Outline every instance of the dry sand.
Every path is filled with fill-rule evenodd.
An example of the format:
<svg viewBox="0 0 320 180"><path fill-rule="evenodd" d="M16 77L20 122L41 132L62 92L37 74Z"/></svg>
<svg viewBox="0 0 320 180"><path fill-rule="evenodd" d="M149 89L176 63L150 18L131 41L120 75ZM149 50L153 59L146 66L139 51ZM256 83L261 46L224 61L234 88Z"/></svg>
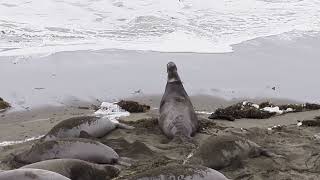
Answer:
<svg viewBox="0 0 320 180"><path fill-rule="evenodd" d="M277 154L284 156L286 158L276 158L258 157L245 160L241 166L237 167L229 167L220 171L232 179L273 179L294 179L298 180L305 179L320 179L320 139L317 139L314 135L320 132L320 127L297 127L297 120L303 120L312 119L316 116L320 116L320 111L308 111L310 112L292 113L275 117L268 119L241 119L233 122L220 120L209 121L206 114L199 114L202 130L195 136L195 140L199 143L211 135L218 135L222 133L233 134L241 136L249 139ZM132 173L163 165L170 163L181 163L192 150L192 148L170 143L168 145L169 140L162 134L157 125L156 120L158 116L157 109L159 102L160 96L153 96L133 97L129 98L148 104L152 106L152 110L146 113L132 114L128 117L120 119L136 127L134 130L127 130L119 129L115 130L100 140L102 142L111 146L123 157L127 157L132 166L122 170L121 176L125 176ZM42 107L44 108L23 112L11 112L0 115L0 140L21 140L26 138L45 134L48 130L58 122L69 117L92 114L95 110L80 108L78 106L90 107L90 103L86 104L60 107ZM217 108L232 104L239 100L229 101L218 98L201 95L191 97L196 110L212 112ZM14 167L7 161L11 159L11 153L15 154L30 147L33 141L25 143L4 147L0 147L0 169L10 169ZM267 130L268 128L279 124L284 126L281 129ZM280 103L292 102L287 100L273 100L273 102ZM261 100L253 100L256 102Z"/></svg>

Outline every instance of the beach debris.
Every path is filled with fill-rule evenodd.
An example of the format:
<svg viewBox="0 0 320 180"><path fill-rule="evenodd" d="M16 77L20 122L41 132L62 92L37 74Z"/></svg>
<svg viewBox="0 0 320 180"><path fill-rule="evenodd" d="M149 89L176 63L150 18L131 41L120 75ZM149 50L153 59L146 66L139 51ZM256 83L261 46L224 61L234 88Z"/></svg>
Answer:
<svg viewBox="0 0 320 180"><path fill-rule="evenodd" d="M118 105L123 109L131 113L139 113L146 112L150 110L150 106L144 104L140 104L137 102L133 101L129 101L121 100L120 102L116 103Z"/></svg>
<svg viewBox="0 0 320 180"><path fill-rule="evenodd" d="M140 89L135 91L131 94L142 94L142 89Z"/></svg>
<svg viewBox="0 0 320 180"><path fill-rule="evenodd" d="M213 113L209 116L209 119L222 119L226 120L233 121L236 119L246 118L250 118L263 119L268 118L276 114L275 112L264 111L260 109L259 110L260 106L259 105L246 101L245 101L227 107L223 109L224 108L219 108Z"/></svg>
<svg viewBox="0 0 320 180"><path fill-rule="evenodd" d="M116 103L102 102L99 109L94 113L97 116L107 116L111 119L117 119L123 116L129 116L130 114L130 113L124 110Z"/></svg>
<svg viewBox="0 0 320 180"><path fill-rule="evenodd" d="M78 109L89 110L90 108L91 107L83 106L78 106Z"/></svg>
<svg viewBox="0 0 320 180"><path fill-rule="evenodd" d="M0 112L2 112L6 110L12 106L8 103L9 102L4 101L0 96Z"/></svg>
<svg viewBox="0 0 320 180"><path fill-rule="evenodd" d="M263 102L259 104L260 105L251 102L245 101L243 101L227 107L225 108L219 108L213 113L209 116L209 119L219 119L233 121L236 119L246 118L253 119L266 119L276 115L278 115L295 112L300 112L307 111L316 110L320 109L320 105L318 104L307 103L305 104L289 104L276 106L270 102Z"/></svg>
<svg viewBox="0 0 320 180"><path fill-rule="evenodd" d="M280 130L285 126L281 125L277 125L273 126L269 128L266 129L270 131L275 130Z"/></svg>
<svg viewBox="0 0 320 180"><path fill-rule="evenodd" d="M46 88L40 87L36 87L33 89L38 90L44 90Z"/></svg>

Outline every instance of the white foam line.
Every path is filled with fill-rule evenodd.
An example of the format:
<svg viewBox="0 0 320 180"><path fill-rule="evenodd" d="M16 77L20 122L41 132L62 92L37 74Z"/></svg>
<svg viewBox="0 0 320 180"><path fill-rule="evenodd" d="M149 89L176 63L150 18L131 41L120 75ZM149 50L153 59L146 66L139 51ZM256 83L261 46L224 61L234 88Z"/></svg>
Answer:
<svg viewBox="0 0 320 180"><path fill-rule="evenodd" d="M201 111L196 111L197 114L203 114L210 115L214 112Z"/></svg>
<svg viewBox="0 0 320 180"><path fill-rule="evenodd" d="M50 118L45 118L43 119L38 119L30 121L24 122L20 123L22 124L25 124L30 123L37 122L50 120Z"/></svg>
<svg viewBox="0 0 320 180"><path fill-rule="evenodd" d="M45 135L40 135L42 136L28 138L24 140L14 141L6 141L0 142L0 147L3 147L12 145L24 143L30 141L37 140L43 137Z"/></svg>

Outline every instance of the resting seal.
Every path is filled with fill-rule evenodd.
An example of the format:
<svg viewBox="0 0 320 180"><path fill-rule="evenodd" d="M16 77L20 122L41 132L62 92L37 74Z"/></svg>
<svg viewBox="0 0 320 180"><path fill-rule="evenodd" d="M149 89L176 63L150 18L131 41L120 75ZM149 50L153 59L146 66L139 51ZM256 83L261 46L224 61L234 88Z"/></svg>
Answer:
<svg viewBox="0 0 320 180"><path fill-rule="evenodd" d="M74 159L55 159L53 160L48 160L39 162L25 166L21 167L23 169L27 168L40 169L51 171L60 174L73 180L108 180L113 178L119 175L120 171L120 169L110 165L102 165L90 163L82 160Z"/></svg>
<svg viewBox="0 0 320 180"><path fill-rule="evenodd" d="M108 133L114 129L118 127L120 128L133 129L133 127L118 122L117 120L113 119L109 119L109 117L84 116L79 116L81 117L75 117L64 120L59 123L52 128L42 139L43 140L52 140L60 138L79 137L94 137L99 138L104 136Z"/></svg>
<svg viewBox="0 0 320 180"><path fill-rule="evenodd" d="M12 170L0 172L0 179L3 180L70 180L70 179L61 175L57 173L45 170L37 169L15 169L17 170Z"/></svg>
<svg viewBox="0 0 320 180"><path fill-rule="evenodd" d="M185 90L178 74L176 65L172 62L167 63L167 70L168 76L165 91L160 104L160 117L158 121L160 127L163 132L168 138L172 138L180 140L190 140L195 133L198 129L198 119L195 112L192 104L188 95Z"/></svg>
<svg viewBox="0 0 320 180"><path fill-rule="evenodd" d="M260 146L253 142L240 137L229 135L224 135L222 136L211 136L203 142L197 150L189 155L189 159L185 162L193 164L200 164L204 166L219 170L226 167L231 165L236 166L241 164L241 160L251 157L257 157L261 155L268 156L266 157L278 156L264 149Z"/></svg>
<svg viewBox="0 0 320 180"><path fill-rule="evenodd" d="M53 159L64 159L62 158L78 159L91 162L102 164L112 164L117 162L120 156L111 148L99 142L87 139L75 138L69 138L67 139L63 139L47 141L37 143L32 146L31 149L15 156L13 160L19 163L28 164L46 160Z"/></svg>
<svg viewBox="0 0 320 180"><path fill-rule="evenodd" d="M133 180L228 180L224 175L217 171L212 169L197 165L170 165L166 166L157 168L141 173L134 175L130 177L126 179Z"/></svg>

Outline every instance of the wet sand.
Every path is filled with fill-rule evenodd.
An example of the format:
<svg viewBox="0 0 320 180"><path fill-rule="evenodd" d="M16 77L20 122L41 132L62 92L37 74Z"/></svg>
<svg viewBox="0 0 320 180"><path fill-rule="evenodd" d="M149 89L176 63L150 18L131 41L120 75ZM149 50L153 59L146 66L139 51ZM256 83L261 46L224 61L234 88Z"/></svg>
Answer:
<svg viewBox="0 0 320 180"><path fill-rule="evenodd" d="M98 99L102 101L113 101L139 92L144 95L164 93L166 79L166 65L169 61L173 61L177 64L179 72L185 87L189 95L206 94L217 96L229 99L245 97L256 98L262 97L285 98L301 101L320 102L320 87L315 78L320 77L319 66L320 48L320 35L308 35L285 39L286 34L281 35L259 38L233 46L234 52L217 54L177 53L167 53L144 51L107 50L61 52L42 57L36 56L0 57L0 73L1 81L0 96L17 108L21 109L49 105L63 105L67 100L94 101Z"/></svg>
<svg viewBox="0 0 320 180"><path fill-rule="evenodd" d="M320 127L309 127L297 126L297 120L309 120L320 115L320 110L287 114L265 119L241 119L233 122L221 120L209 120L207 114L199 114L201 121L201 129L194 139L200 144L203 140L211 135L228 134L232 134L244 137L249 139L277 154L284 156L286 158L271 158L263 157L251 158L244 161L240 167L228 167L221 170L226 176L232 179L292 179L296 180L307 179L319 179L320 165L319 156L320 158L320 140L313 136L320 132ZM182 163L186 158L192 149L176 144L167 143L170 141L162 134L156 122L158 115L158 108L160 96L155 95L153 96L139 96L127 98L151 105L151 110L146 113L134 113L127 117L121 118L122 122L135 126L135 130L116 129L104 137L98 140L112 147L119 153L122 158L128 159L132 166L124 168L121 173L121 177L127 177L127 175L170 163ZM86 106L81 104L82 109L77 106L52 107L24 112L16 112L7 114L0 118L0 135L1 141L6 140L19 140L29 137L41 135L45 134L48 130L58 122L69 117L92 114L95 110L82 108ZM191 97L196 110L210 112L219 107L224 107L240 100L227 101L220 98L202 95ZM14 167L8 162L11 153L15 154L30 147L34 141L5 147L0 147L0 169L10 169ZM277 99L275 99L271 101L275 103L288 103L293 101ZM267 128L280 124L284 126L280 129L267 130ZM263 99L258 100L250 100L256 102L263 101ZM87 103L87 107L90 107L90 103Z"/></svg>

